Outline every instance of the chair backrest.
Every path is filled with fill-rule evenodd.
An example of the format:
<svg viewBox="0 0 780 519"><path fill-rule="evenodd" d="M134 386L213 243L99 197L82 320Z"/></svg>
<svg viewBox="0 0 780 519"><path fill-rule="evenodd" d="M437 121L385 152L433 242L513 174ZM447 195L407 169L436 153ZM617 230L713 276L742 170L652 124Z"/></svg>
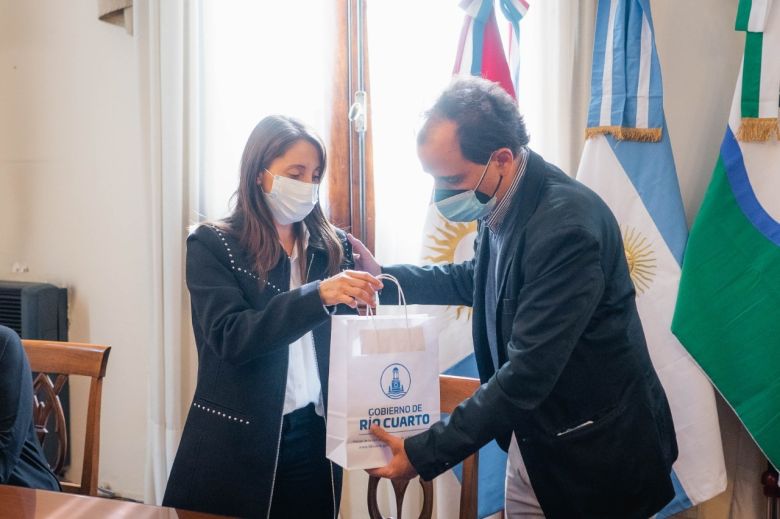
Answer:
<svg viewBox="0 0 780 519"><path fill-rule="evenodd" d="M446 375L439 375L441 412L451 414L458 405L469 397L480 387L479 379ZM478 467L478 451L463 460L462 473L459 519L476 519L477 515ZM377 489L380 478L372 476L369 478L368 495L368 506L370 519L383 519L377 503ZM423 489L423 504L419 519L431 519L433 503L433 487L432 482L425 482L420 478L420 483ZM401 519L401 512L408 481L392 481L396 504L397 514L397 519Z"/></svg>
<svg viewBox="0 0 780 519"><path fill-rule="evenodd" d="M478 476L479 451L477 451L463 461L461 486L459 519L477 519ZM480 381L474 378L440 375L441 412L451 414L460 403L472 396L475 391L480 387Z"/></svg>
<svg viewBox="0 0 780 519"><path fill-rule="evenodd" d="M102 395L102 384L111 347L100 345L66 342L31 340L21 340L32 371L38 373L34 381L34 407L33 414L36 431L41 444L51 438L46 426L49 418L53 416L57 445L57 456L52 468L55 473L60 474L63 467L68 441L63 410L59 397L59 393L70 375L76 375L90 377L90 385L81 484L61 482L63 489L68 492L96 496L99 461L101 401Z"/></svg>

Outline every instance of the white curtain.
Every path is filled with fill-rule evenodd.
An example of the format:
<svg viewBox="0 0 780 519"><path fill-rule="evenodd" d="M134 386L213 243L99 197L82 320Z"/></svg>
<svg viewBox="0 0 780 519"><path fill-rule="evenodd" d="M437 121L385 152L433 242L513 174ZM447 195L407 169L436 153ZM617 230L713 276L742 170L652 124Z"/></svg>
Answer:
<svg viewBox="0 0 780 519"><path fill-rule="evenodd" d="M520 35L520 68L518 94L518 104L524 116L530 137L530 147L571 176L575 176L583 145L590 90L590 76L597 0L582 0L575 2L568 0L546 0L531 2L528 12L521 22Z"/></svg>
<svg viewBox="0 0 780 519"><path fill-rule="evenodd" d="M148 345L149 361L149 410L145 502L160 504L182 431L183 423L194 386L195 354L191 330L188 298L184 282L184 252L187 228L197 207L198 135L198 60L199 38L197 33L199 2L182 0L136 1L136 23L140 76L141 115L145 137L144 156L148 168L150 237L153 245L151 260L153 276L154 302L149 314L154 330L152 343Z"/></svg>

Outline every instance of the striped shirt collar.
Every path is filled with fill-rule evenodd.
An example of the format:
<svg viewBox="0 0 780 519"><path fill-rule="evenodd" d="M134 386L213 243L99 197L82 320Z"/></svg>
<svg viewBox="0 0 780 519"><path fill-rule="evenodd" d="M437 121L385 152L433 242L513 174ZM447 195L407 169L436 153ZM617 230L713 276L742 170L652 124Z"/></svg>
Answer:
<svg viewBox="0 0 780 519"><path fill-rule="evenodd" d="M528 158L528 148L524 146L520 150L518 168L510 186L508 190L503 198L484 219L484 222L493 233L498 233L516 192L521 180L524 175L526 169Z"/></svg>

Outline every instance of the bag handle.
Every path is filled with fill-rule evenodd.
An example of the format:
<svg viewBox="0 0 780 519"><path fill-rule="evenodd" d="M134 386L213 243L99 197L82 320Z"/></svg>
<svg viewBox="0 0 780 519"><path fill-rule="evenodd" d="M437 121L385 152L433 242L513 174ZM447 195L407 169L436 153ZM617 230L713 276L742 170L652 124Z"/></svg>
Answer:
<svg viewBox="0 0 780 519"><path fill-rule="evenodd" d="M405 296L402 288L399 281L395 276L388 274L380 274L375 278L389 281L393 283L397 286L398 292L398 306L403 306L405 315L406 323L407 328L409 328L408 315L408 310ZM367 309L367 316L371 316L376 315L370 306Z"/></svg>
<svg viewBox="0 0 780 519"><path fill-rule="evenodd" d="M380 274L375 278L389 281L395 284L398 290L398 306L403 306L407 333L409 343L411 346L411 332L408 314L408 308L404 292L397 278L389 274ZM373 317L375 314L371 307L367 307L367 317ZM371 321L376 331L376 321L372 318L371 320Z"/></svg>
<svg viewBox="0 0 780 519"><path fill-rule="evenodd" d="M390 281L396 285L398 289L398 305L401 306L401 305L406 306L406 302L405 295L398 279L394 276L390 274L380 274L375 278L380 279L384 279Z"/></svg>

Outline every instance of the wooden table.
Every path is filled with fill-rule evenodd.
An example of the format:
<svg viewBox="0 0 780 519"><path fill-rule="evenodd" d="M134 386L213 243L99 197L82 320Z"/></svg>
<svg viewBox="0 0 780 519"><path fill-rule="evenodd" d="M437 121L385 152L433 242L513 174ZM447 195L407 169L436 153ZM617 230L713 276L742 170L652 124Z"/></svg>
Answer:
<svg viewBox="0 0 780 519"><path fill-rule="evenodd" d="M194 519L216 519L224 516L213 515L165 507L160 507L124 501L31 489L0 484L0 519L73 519L90 518L111 519L115 518L150 519L171 519L175 518Z"/></svg>

